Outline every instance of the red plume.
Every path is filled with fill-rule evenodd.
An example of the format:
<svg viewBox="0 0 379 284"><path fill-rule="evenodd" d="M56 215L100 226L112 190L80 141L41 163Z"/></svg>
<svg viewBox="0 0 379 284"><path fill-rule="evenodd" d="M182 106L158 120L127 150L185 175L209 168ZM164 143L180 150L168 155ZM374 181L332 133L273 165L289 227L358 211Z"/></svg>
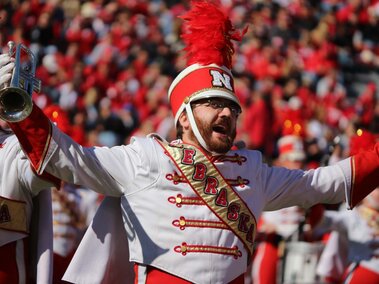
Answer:
<svg viewBox="0 0 379 284"><path fill-rule="evenodd" d="M185 33L181 36L186 44L185 49L187 53L187 57L188 65L196 63L203 65L216 64L220 66L225 66L231 70L232 64L232 56L234 52L234 47L231 40L240 41L247 30L247 26L242 32L236 30L233 26L229 18L219 9L220 5L218 5L213 1L192 1L192 9L182 16L180 17L187 22L184 23Z"/></svg>

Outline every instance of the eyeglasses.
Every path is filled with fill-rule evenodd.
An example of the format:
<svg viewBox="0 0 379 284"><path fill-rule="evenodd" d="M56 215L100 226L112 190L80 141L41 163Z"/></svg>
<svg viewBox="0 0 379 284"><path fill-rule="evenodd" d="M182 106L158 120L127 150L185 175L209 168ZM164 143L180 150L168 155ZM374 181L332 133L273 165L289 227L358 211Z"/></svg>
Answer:
<svg viewBox="0 0 379 284"><path fill-rule="evenodd" d="M204 100L200 100L193 103L193 106L204 105L202 106L210 107L220 112L225 108L229 108L231 112L234 116L237 116L241 114L241 108L235 103L231 101L227 100L223 101L212 99L208 99Z"/></svg>

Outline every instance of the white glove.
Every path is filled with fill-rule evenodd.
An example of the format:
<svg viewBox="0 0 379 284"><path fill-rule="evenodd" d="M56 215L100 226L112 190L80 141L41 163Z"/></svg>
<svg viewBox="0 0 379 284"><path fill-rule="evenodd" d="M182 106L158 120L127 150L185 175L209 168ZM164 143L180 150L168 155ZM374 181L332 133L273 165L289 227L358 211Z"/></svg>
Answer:
<svg viewBox="0 0 379 284"><path fill-rule="evenodd" d="M5 83L10 83L10 82L12 75L13 70L15 66L14 62L14 58L12 58L7 54L0 54L0 88Z"/></svg>

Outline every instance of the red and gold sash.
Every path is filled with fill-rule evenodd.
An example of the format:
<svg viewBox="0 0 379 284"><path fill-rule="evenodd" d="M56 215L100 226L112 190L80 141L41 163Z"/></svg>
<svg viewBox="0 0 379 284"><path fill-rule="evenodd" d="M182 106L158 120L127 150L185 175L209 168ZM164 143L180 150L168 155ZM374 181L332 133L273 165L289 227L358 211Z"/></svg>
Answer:
<svg viewBox="0 0 379 284"><path fill-rule="evenodd" d="M197 195L202 198L212 212L234 232L244 244L251 256L253 252L253 247L256 231L256 221L254 216L245 203L225 180L217 168L202 151L193 145L183 144L174 145L165 143L157 139L168 155L177 166Z"/></svg>
<svg viewBox="0 0 379 284"><path fill-rule="evenodd" d="M26 203L22 201L8 199L0 196L0 229L25 233L28 233L27 220Z"/></svg>

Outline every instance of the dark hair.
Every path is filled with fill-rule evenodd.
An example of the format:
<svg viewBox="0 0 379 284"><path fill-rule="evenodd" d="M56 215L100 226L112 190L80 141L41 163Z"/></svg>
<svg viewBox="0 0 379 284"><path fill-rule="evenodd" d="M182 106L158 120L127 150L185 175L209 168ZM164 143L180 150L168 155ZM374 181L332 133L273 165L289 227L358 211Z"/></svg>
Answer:
<svg viewBox="0 0 379 284"><path fill-rule="evenodd" d="M183 127L180 123L178 119L176 126L176 139L182 139L183 137ZM186 113L186 109L185 111L184 109L182 113Z"/></svg>
<svg viewBox="0 0 379 284"><path fill-rule="evenodd" d="M182 139L183 133L183 128L182 126L179 122L179 120L176 126L176 138L178 139Z"/></svg>

